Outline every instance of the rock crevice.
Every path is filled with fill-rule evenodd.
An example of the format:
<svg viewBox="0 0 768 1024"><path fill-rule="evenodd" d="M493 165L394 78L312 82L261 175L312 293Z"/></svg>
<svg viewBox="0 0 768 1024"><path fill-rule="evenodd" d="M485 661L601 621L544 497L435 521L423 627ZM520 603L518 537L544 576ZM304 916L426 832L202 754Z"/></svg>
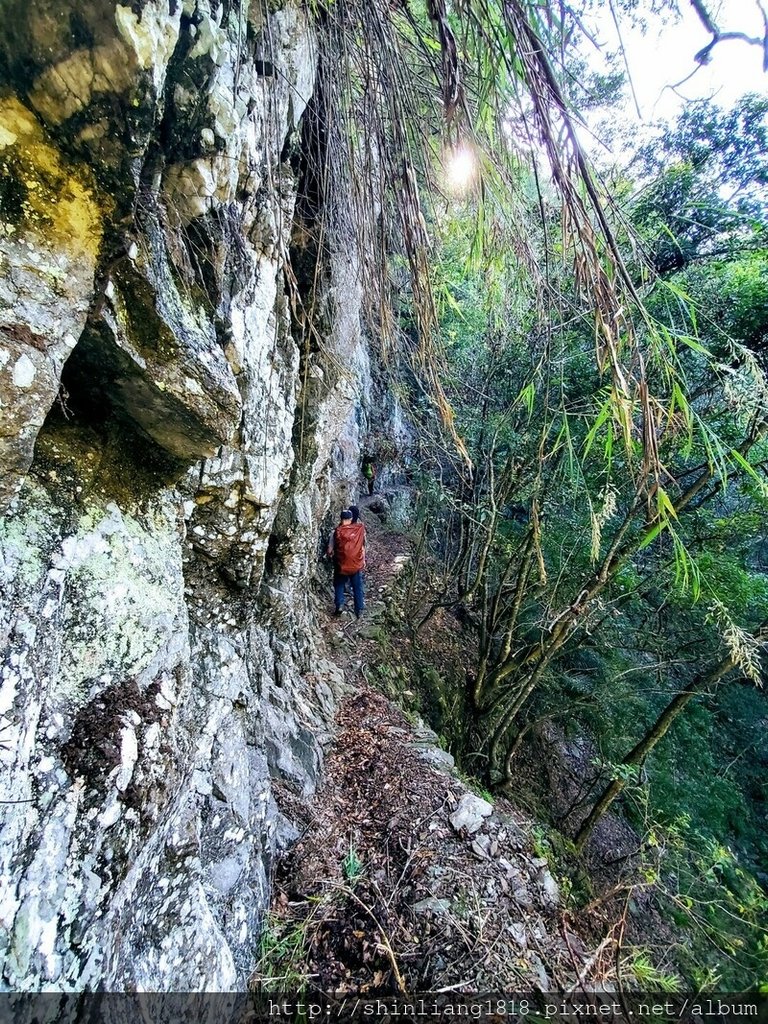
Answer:
<svg viewBox="0 0 768 1024"><path fill-rule="evenodd" d="M255 963L274 853L296 833L275 802L276 784L304 799L315 790L342 677L317 651L309 584L330 502L354 495L371 375L354 256L331 245L321 255L315 345L297 319L292 238L301 162L300 122L314 91L317 54L307 14L289 2L92 4L79 0L12 3L0 58L5 84L0 133L0 528L0 746L3 831L0 876L0 984L7 989L225 990L244 987Z"/></svg>

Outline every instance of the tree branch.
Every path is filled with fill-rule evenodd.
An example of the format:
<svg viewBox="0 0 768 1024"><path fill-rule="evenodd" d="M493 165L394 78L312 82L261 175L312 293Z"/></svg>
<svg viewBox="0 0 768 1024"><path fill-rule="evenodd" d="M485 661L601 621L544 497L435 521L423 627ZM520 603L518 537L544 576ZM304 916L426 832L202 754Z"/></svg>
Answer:
<svg viewBox="0 0 768 1024"><path fill-rule="evenodd" d="M762 37L749 36L745 33L737 31L721 31L717 26L704 5L703 0L691 0L691 5L705 28L712 36L711 41L694 55L694 59L697 64L702 65L709 63L714 47L722 41L735 40L758 46L763 49L763 69L768 71L768 13L763 5L762 0L755 0L762 15L765 30Z"/></svg>

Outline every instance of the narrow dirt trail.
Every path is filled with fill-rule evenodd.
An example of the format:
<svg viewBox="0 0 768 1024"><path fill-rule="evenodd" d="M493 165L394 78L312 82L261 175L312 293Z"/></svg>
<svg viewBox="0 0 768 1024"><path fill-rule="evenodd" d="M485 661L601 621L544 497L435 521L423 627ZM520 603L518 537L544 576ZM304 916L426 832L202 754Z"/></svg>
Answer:
<svg viewBox="0 0 768 1024"><path fill-rule="evenodd" d="M528 991L571 980L581 963L585 945L561 921L557 885L544 858L535 855L523 821L509 806L493 808L452 772L453 758L439 747L435 734L422 723L410 719L365 679L393 644L402 649L410 638L390 633L395 626L386 615L387 604L395 598L397 578L412 552L409 540L387 527L375 513L380 498L361 499L361 514L367 529L367 612L359 622L349 613L337 620L329 594L326 630L332 659L344 669L349 691L338 706L336 738L326 758L324 780L311 806L303 809L303 833L278 865L265 954L254 982L266 990L304 985L311 990L336 993L379 994L459 988L465 991Z"/></svg>
<svg viewBox="0 0 768 1024"><path fill-rule="evenodd" d="M387 621L387 611L393 601L398 578L411 558L413 545L404 532L388 527L379 513L387 514L388 505L381 495L359 497L358 502L362 521L366 528L365 612L359 621L354 617L351 592L348 588L345 612L341 617L334 617L331 569L327 574L327 587L320 604L320 619L322 632L326 638L332 660L343 669L348 685L357 686L365 682L366 671L380 664L382 657L382 638L392 627ZM402 637L398 641L406 646L412 642L409 637Z"/></svg>
<svg viewBox="0 0 768 1024"><path fill-rule="evenodd" d="M390 599L392 588L398 576L411 557L412 543L405 534L395 529L388 528L382 520L382 515L388 515L388 505L380 495L360 497L359 504L362 521L366 528L366 554L365 593L367 609L367 618L378 618L384 610L383 606ZM348 594L347 613L352 609L351 596ZM349 624L342 619L344 625Z"/></svg>
<svg viewBox="0 0 768 1024"><path fill-rule="evenodd" d="M328 638L331 658L344 670L348 682L356 684L375 674L378 667L393 670L397 665L414 664L417 647L420 662L431 664L440 674L463 672L472 662L474 641L463 634L460 624L448 610L440 609L431 618L428 626L415 639L400 620L396 603L403 600L401 584L409 569L415 546L411 538L398 526L391 523L389 504L382 495L359 498L361 518L366 527L366 558L365 589L366 611L359 622L353 615L351 594L348 594L346 612L341 618L334 617L330 567L328 573L327 595L321 602L320 618L324 635Z"/></svg>

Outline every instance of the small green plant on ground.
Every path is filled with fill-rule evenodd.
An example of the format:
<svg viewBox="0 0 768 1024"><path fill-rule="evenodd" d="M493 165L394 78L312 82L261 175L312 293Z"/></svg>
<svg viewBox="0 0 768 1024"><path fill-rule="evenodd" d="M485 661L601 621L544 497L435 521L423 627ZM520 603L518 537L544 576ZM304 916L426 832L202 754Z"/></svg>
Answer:
<svg viewBox="0 0 768 1024"><path fill-rule="evenodd" d="M529 835L534 854L538 857L543 857L549 859L552 855L552 843L550 830L543 825L535 824L529 830Z"/></svg>
<svg viewBox="0 0 768 1024"><path fill-rule="evenodd" d="M482 784L478 778L457 767L454 772L458 779L470 790L476 795L490 803L494 803L495 799L492 793L485 787Z"/></svg>
<svg viewBox="0 0 768 1024"><path fill-rule="evenodd" d="M535 856L546 858L551 872L556 880L560 890L560 902L565 907L577 908L591 901L595 895L591 881L576 853L572 842L558 830L534 823L528 830L529 839Z"/></svg>
<svg viewBox="0 0 768 1024"><path fill-rule="evenodd" d="M681 978L676 974L659 969L654 963L649 952L641 947L637 947L632 949L621 965L624 974L630 974L641 990L646 991L673 993L680 991L682 983Z"/></svg>
<svg viewBox="0 0 768 1024"><path fill-rule="evenodd" d="M353 887L362 877L364 869L364 865L358 856L350 838L348 851L342 862L342 869L344 877Z"/></svg>
<svg viewBox="0 0 768 1024"><path fill-rule="evenodd" d="M259 957L254 978L255 985L266 991L302 991L306 986L308 978L307 963L307 952L308 942L307 931L310 919L299 921L288 921L271 912L265 919L260 941Z"/></svg>

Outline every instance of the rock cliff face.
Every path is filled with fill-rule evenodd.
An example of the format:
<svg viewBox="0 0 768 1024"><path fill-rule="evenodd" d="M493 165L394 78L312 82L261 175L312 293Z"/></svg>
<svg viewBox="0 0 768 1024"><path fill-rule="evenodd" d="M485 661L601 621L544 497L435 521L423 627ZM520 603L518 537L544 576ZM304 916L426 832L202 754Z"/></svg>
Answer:
<svg viewBox="0 0 768 1024"><path fill-rule="evenodd" d="M353 497L370 384L354 252L327 247L318 263L313 342L300 315L305 279L291 268L303 244L294 213L303 167L302 119L313 95L317 61L311 25L300 7L263 0L141 0L123 5L76 0L8 0L0 49L0 273L0 557L2 852L0 947L3 988L224 990L245 985L254 964L272 857L293 831L276 802L275 782L307 797L315 785L341 674L315 651L309 584L329 503Z"/></svg>

